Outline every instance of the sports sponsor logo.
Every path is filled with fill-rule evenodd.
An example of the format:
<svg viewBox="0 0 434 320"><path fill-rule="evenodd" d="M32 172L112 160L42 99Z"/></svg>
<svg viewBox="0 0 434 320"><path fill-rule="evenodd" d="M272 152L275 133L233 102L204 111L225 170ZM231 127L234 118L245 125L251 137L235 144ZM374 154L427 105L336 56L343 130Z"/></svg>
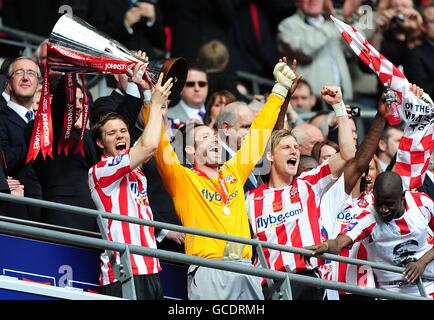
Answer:
<svg viewBox="0 0 434 320"><path fill-rule="evenodd" d="M110 167L115 166L121 163L122 159L124 155L120 155L115 157L113 157L110 162L109 160L108 166Z"/></svg>
<svg viewBox="0 0 434 320"><path fill-rule="evenodd" d="M201 193L204 198L209 202L217 201L218 202L222 201L221 195L219 193L207 190L208 189L202 189ZM229 202L235 198L238 194L238 193L237 189L236 191L229 195L227 199L228 203Z"/></svg>
<svg viewBox="0 0 434 320"><path fill-rule="evenodd" d="M351 221L357 217L360 212L357 209L356 213L355 210L350 209L347 211L343 211L338 214L336 218L336 222L337 224L346 225L346 226L350 224Z"/></svg>
<svg viewBox="0 0 434 320"><path fill-rule="evenodd" d="M236 178L231 175L227 175L229 176L225 176L224 179L224 180L229 182L231 184L235 184L237 182L237 178Z"/></svg>
<svg viewBox="0 0 434 320"><path fill-rule="evenodd" d="M291 205L288 209L283 212L275 213L271 213L260 216L256 218L256 224L258 233L266 230L267 229L275 228L286 223L288 221L297 219L302 212L301 205L298 203Z"/></svg>
<svg viewBox="0 0 434 320"><path fill-rule="evenodd" d="M140 205L148 205L147 195L147 191L143 189L143 190L140 191L137 182L130 182L130 189L135 198L136 202Z"/></svg>

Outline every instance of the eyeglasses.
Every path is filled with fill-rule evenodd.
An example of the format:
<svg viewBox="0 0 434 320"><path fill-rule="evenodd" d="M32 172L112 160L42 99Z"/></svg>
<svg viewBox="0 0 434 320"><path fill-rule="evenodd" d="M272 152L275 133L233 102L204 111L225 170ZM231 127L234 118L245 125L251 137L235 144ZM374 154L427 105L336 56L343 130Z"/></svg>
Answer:
<svg viewBox="0 0 434 320"><path fill-rule="evenodd" d="M18 69L11 74L14 75L21 77L25 75L24 74L28 75L30 77L37 77L37 72L33 70L28 70Z"/></svg>
<svg viewBox="0 0 434 320"><path fill-rule="evenodd" d="M204 81L196 81L198 82L192 81L187 81L185 84L186 87L191 87L189 88L194 87L197 83L199 87L202 88L206 87L208 84L208 82Z"/></svg>

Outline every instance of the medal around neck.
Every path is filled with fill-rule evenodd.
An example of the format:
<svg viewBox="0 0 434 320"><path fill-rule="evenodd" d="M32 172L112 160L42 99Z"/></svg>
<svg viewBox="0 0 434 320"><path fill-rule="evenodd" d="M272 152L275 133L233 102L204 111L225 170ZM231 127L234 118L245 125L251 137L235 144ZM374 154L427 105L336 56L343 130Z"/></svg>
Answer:
<svg viewBox="0 0 434 320"><path fill-rule="evenodd" d="M230 216L231 215L231 211L228 206L224 206L223 211L226 216Z"/></svg>

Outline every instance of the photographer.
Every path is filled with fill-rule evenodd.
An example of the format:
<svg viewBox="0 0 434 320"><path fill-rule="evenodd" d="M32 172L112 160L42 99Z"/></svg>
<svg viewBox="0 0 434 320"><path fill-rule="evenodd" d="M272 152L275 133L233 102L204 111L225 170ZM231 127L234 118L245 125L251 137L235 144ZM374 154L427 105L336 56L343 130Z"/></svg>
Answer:
<svg viewBox="0 0 434 320"><path fill-rule="evenodd" d="M383 55L387 57L395 66L402 67L406 61L410 49L421 43L422 33L422 25L423 21L421 16L418 11L414 8L414 4L412 0L390 0L384 8L380 6L377 11L378 15L376 22L376 29L374 34L370 41L375 47L379 48Z"/></svg>

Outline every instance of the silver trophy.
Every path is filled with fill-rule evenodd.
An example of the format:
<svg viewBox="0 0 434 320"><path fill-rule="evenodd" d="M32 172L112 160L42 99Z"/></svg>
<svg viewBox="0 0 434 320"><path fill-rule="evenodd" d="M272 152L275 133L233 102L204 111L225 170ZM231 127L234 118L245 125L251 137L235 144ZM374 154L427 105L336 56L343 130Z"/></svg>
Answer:
<svg viewBox="0 0 434 320"><path fill-rule="evenodd" d="M157 60L149 62L143 61L135 57L132 52L121 44L102 33L89 24L78 17L66 14L59 18L52 31L48 45L48 67L54 71L65 72L73 72L90 74L101 73L126 73L128 69L138 62L147 63L146 74L151 80L154 86L156 84L160 73L164 73L163 83L170 77L174 78L171 96L176 99L182 90L186 80L188 68L185 58L172 58L165 60Z"/></svg>

